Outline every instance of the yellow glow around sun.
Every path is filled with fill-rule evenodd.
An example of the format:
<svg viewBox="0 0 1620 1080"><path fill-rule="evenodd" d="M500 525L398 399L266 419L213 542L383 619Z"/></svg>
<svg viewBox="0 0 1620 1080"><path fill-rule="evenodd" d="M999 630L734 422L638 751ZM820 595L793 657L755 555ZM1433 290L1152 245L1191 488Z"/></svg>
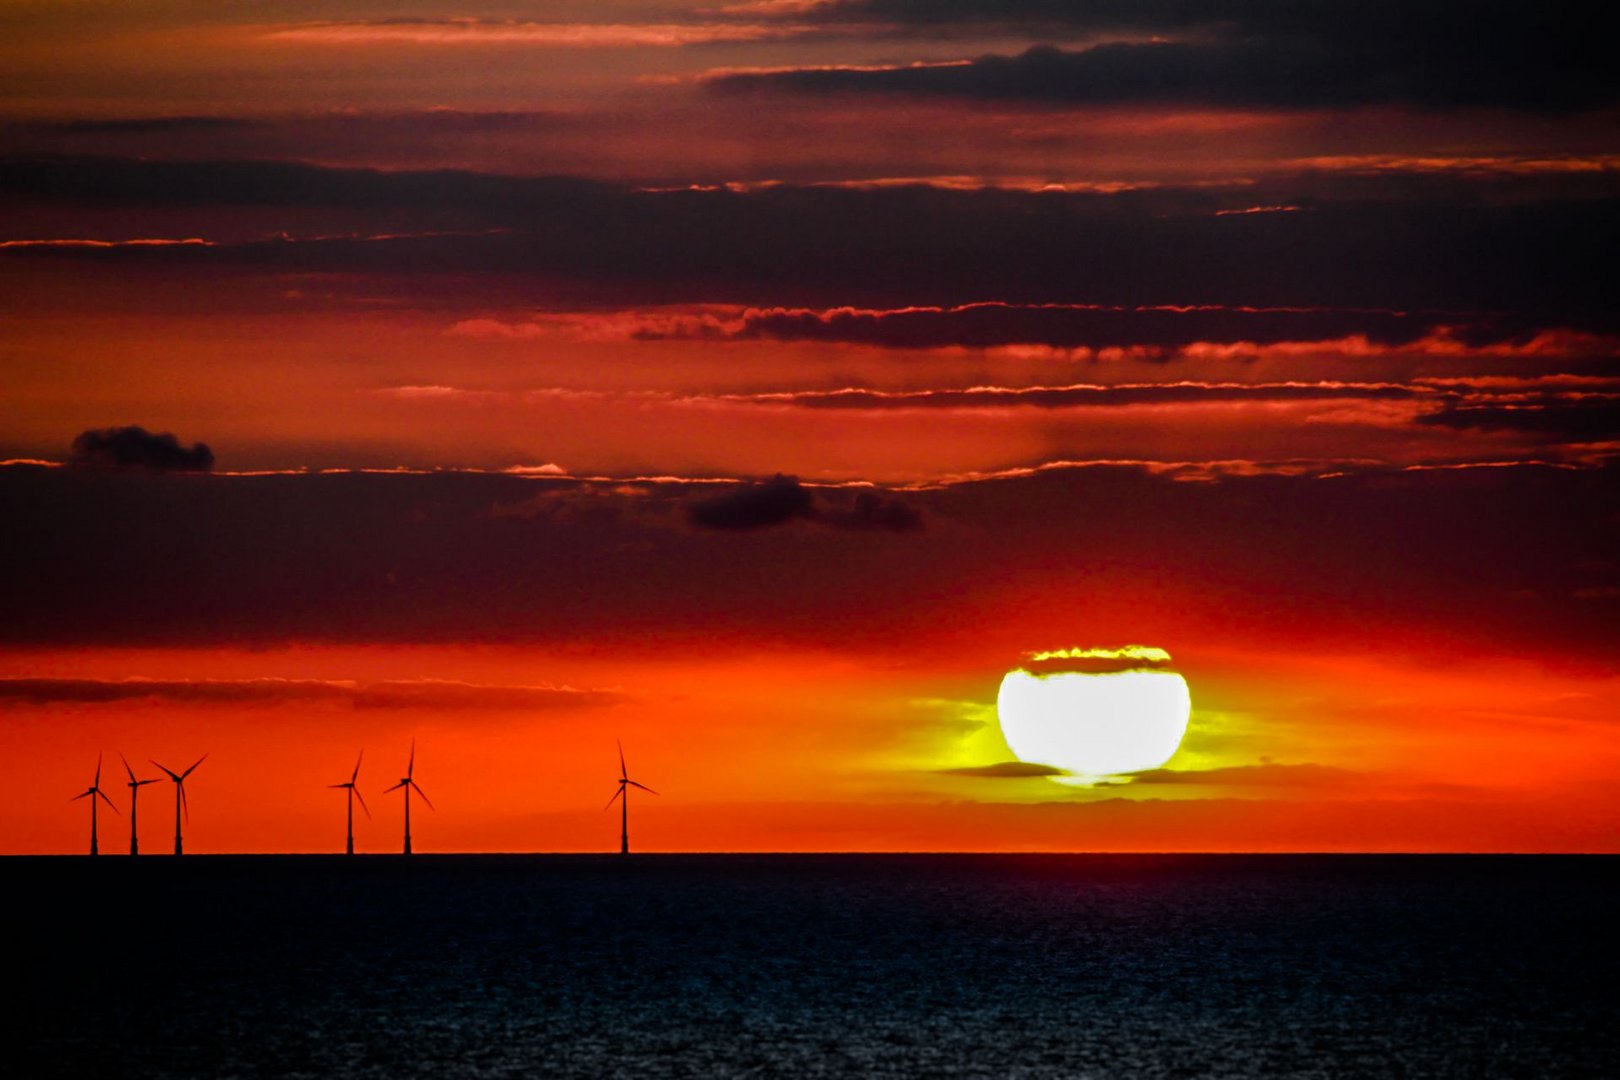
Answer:
<svg viewBox="0 0 1620 1080"><path fill-rule="evenodd" d="M1146 666L1127 670L1035 673L1019 668L1006 674L998 692L997 711L1005 742L1019 760L1062 769L1071 775L1057 779L1083 783L1114 775L1161 767L1175 754L1186 731L1191 711L1190 690L1180 673ZM1068 659L1104 657L1123 659L1123 650L1065 650ZM1156 657L1141 657L1145 665L1169 660L1161 649ZM1053 659L1055 654L1040 654L1040 659Z"/></svg>

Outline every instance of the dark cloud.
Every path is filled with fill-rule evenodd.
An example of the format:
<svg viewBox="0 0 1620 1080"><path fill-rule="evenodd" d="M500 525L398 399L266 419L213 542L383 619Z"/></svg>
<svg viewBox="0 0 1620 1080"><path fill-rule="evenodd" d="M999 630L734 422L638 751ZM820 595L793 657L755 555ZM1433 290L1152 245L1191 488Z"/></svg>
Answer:
<svg viewBox="0 0 1620 1080"><path fill-rule="evenodd" d="M76 465L104 468L142 469L159 472L168 471L198 472L212 470L215 458L209 447L199 442L185 449L171 433L154 434L137 425L84 431L73 440L70 459Z"/></svg>
<svg viewBox="0 0 1620 1080"><path fill-rule="evenodd" d="M898 498L873 492L859 492L847 508L831 508L823 511L822 519L838 528L861 530L905 532L920 530L923 526L922 516L915 507Z"/></svg>
<svg viewBox="0 0 1620 1080"><path fill-rule="evenodd" d="M1025 658L1020 665L1022 669L1036 675L1079 673L1092 675L1173 669L1174 665L1168 658L1143 652L1140 648L1128 648L1120 649L1068 650L1081 655L1066 655L1062 653L1040 654Z"/></svg>
<svg viewBox="0 0 1620 1080"><path fill-rule="evenodd" d="M421 209L451 205L497 213L513 213L540 205L554 206L578 196L615 190L606 184L561 178L520 178L453 170L387 171L360 168L330 169L293 162L252 160L150 161L128 158L55 155L0 160L0 195L102 205L200 207L214 205L246 206L379 208L406 207Z"/></svg>
<svg viewBox="0 0 1620 1080"><path fill-rule="evenodd" d="M844 530L874 532L913 532L923 529L923 517L915 507L898 497L873 491L859 491L852 496L839 492L813 492L794 477L779 474L766 481L748 483L691 501L686 508L689 522L702 528L735 531L754 531L802 519Z"/></svg>
<svg viewBox="0 0 1620 1080"><path fill-rule="evenodd" d="M0 640L38 644L252 644L288 641L489 642L653 649L666 640L782 642L910 656L918 649L969 649L995 667L1035 646L1101 642L1176 645L1187 639L1352 648L1372 634L1387 646L1443 656L1487 644L1532 655L1607 656L1620 616L1620 531L1614 470L1525 467L1420 471L1359 469L1335 478L1253 476L1187 484L1128 467L1093 467L874 496L903 499L928 521L927 530L896 533L822 527L761 527L748 534L747 558L721 530L670 525L716 489L666 483L625 495L598 484L602 503L622 502L625 513L498 515L490 511L581 484L485 474L219 476L202 485L182 476L111 470L0 467L0 594L6 597ZM831 515L845 493L811 489ZM668 515L637 511L649 499L668 505Z"/></svg>
<svg viewBox="0 0 1620 1080"><path fill-rule="evenodd" d="M1620 399L1613 395L1599 395L1588 399L1531 401L1506 403L1473 400L1448 403L1445 407L1420 417L1418 422L1456 429L1473 429L1491 431L1516 431L1548 436L1560 441L1579 442L1620 438Z"/></svg>
<svg viewBox="0 0 1620 1080"><path fill-rule="evenodd" d="M757 399L762 404L789 404L808 408L870 410L928 408L953 409L1020 407L1058 408L1242 401L1247 402L1327 400L1336 399L1391 400L1441 396L1431 388L1391 384L1317 383L1240 385L1228 384L1173 383L1114 386L1088 385L1052 387L1007 387L908 391L844 390L765 395Z"/></svg>
<svg viewBox="0 0 1620 1080"><path fill-rule="evenodd" d="M1361 775L1341 768L1316 764L1264 764L1222 767L1198 770L1154 769L1132 774L1130 784L1247 786L1262 787L1340 787L1354 785Z"/></svg>
<svg viewBox="0 0 1620 1080"><path fill-rule="evenodd" d="M1340 310L1269 310L1244 307L1106 307L1075 305L1024 305L990 302L947 308L911 307L893 310L827 309L749 309L731 324L670 323L637 331L637 338L652 340L676 337L826 341L896 348L981 347L1020 344L1099 348L1141 346L1172 348L1199 342L1250 342L1315 341L1358 335L1381 345L1407 344L1442 328L1469 327L1471 344L1522 337L1528 328L1489 314Z"/></svg>
<svg viewBox="0 0 1620 1080"><path fill-rule="evenodd" d="M37 705L57 703L103 704L136 701L156 701L179 704L227 704L260 705L327 702L363 709L439 709L538 710L598 707L615 703L622 698L616 692L547 687L484 685L439 680L387 681L367 684L344 681L261 678L212 680L0 678L0 702Z"/></svg>
<svg viewBox="0 0 1620 1080"><path fill-rule="evenodd" d="M779 474L766 481L741 485L733 489L693 502L688 508L689 521L702 528L731 531L752 531L817 516L813 494L794 477Z"/></svg>
<svg viewBox="0 0 1620 1080"><path fill-rule="evenodd" d="M1129 2L1066 5L1042 2L928 4L899 0L833 4L809 15L828 21L884 22L939 33L957 27L1006 30L1061 40L1131 37L1068 50L1039 45L1017 56L984 56L964 65L867 70L829 68L725 75L715 83L725 89L770 87L815 92L883 92L1087 104L1139 102L1285 108L1401 104L1432 108L1500 108L1552 113L1602 108L1620 100L1620 89L1603 46L1573 4L1530 7L1501 0L1450 0L1413 6L1336 0L1299 4L1264 3L1260 0Z"/></svg>
<svg viewBox="0 0 1620 1080"><path fill-rule="evenodd" d="M77 119L33 122L19 126L28 131L47 134L76 135L145 135L184 132L197 132L207 134L245 130L261 129L269 126L267 121L239 117L217 116L158 116L111 119Z"/></svg>
<svg viewBox="0 0 1620 1080"><path fill-rule="evenodd" d="M1330 42L1244 40L1207 43L1111 43L1074 51L1039 45L1013 56L983 55L967 63L876 68L821 67L718 75L709 84L718 91L773 89L821 93L887 93L1083 105L1145 104L1288 108L1402 104L1443 108L1490 107L1550 112L1598 109L1620 102L1620 90L1595 68L1549 66L1523 81L1472 77L1465 69L1445 73L1423 68L1423 54L1379 54L1376 50L1338 49Z"/></svg>
<svg viewBox="0 0 1620 1080"><path fill-rule="evenodd" d="M965 767L937 770L940 775L947 775L994 779L1017 779L1051 777L1069 775L1063 770L1047 765L1014 761L1010 761L981 766Z"/></svg>
<svg viewBox="0 0 1620 1080"><path fill-rule="evenodd" d="M295 239L118 248L8 247L0 258L36 278L42 265L68 266L80 290L91 267L105 267L123 291L159 272L205 276L210 288L186 301L228 306L255 279L285 306L286 275L317 275L323 290L351 288L368 302L391 293L419 304L530 303L537 280L561 303L723 302L809 308L821 315L768 315L757 327L760 335L905 343L1035 340L1108 342L1141 336L1173 343L1206 334L1241 340L1356 332L1382 343L1408 340L1451 311L1497 335L1543 326L1604 330L1618 322L1605 279L1588 271L1620 246L1620 200L1599 198L1474 204L1461 181L1422 187L1411 197L1316 202L1308 212L1216 215L1230 197L1195 190L1099 195L907 188L868 190L781 187L757 191L647 192L575 180L502 177L457 172L391 173L254 162L178 163L56 159L0 162L0 194L91 214L101 224L79 236L148 236L144 206L171 207L181 236L203 236L241 212L263 215ZM1009 305L912 316L827 315L838 304L888 310L916 304L948 309L989 299ZM1140 312L1144 305L1214 305L1202 312ZM1239 313L1234 308L1308 308L1310 312ZM1071 308L1076 304L1133 309L1129 315ZM115 232L105 223L123 214L129 225ZM1072 310L1034 311L1037 304L1069 305Z"/></svg>
<svg viewBox="0 0 1620 1080"><path fill-rule="evenodd" d="M553 130L571 124L567 114L528 110L472 110L433 108L377 111L344 111L252 117L213 115L84 118L6 123L0 120L0 129L12 144L39 151L82 152L89 147L114 148L136 145L136 140L168 137L163 146L212 148L209 158L248 156L260 158L297 158L299 149L357 139L414 145L423 140Z"/></svg>

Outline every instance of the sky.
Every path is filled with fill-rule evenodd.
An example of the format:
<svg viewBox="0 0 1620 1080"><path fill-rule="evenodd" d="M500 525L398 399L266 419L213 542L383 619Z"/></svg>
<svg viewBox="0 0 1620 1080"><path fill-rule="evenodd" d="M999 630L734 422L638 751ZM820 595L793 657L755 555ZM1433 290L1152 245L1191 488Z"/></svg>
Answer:
<svg viewBox="0 0 1620 1080"><path fill-rule="evenodd" d="M638 781L630 813L635 847L652 851L1620 851L1620 333L1611 263L1620 243L1620 86L1605 42L1571 4L1054 0L820 0L311 4L0 0L0 853L78 852L88 843L84 791L102 758L102 850L127 846L129 779L209 756L188 781L187 852L342 850L344 782L362 751L357 850L398 850L406 756L435 808L412 813L417 851L614 851L619 742ZM1186 738L1164 766L1099 779L1016 760L996 721L1000 679L1041 652L1164 649L1193 702ZM143 788L142 850L167 850L174 794L169 783Z"/></svg>

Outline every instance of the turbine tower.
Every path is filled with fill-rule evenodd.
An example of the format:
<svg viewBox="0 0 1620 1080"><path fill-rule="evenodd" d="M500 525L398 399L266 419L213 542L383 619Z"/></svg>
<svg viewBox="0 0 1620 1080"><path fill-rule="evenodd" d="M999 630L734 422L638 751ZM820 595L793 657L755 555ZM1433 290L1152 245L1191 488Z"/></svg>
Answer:
<svg viewBox="0 0 1620 1080"><path fill-rule="evenodd" d="M603 810L610 809L614 802L622 798L621 809L621 854L630 854L628 831L628 800L627 787L633 786L654 795L659 793L629 778L621 743L618 746L621 765L621 777L618 783L618 789Z"/></svg>
<svg viewBox="0 0 1620 1080"><path fill-rule="evenodd" d="M92 824L90 846L90 855L94 856L99 855L97 812L96 797L100 798L118 814L116 806L110 799L99 787L99 781L102 764L102 757L99 753L95 776L92 785L85 791L79 795L73 797L68 801L75 801L89 797L92 810Z"/></svg>
<svg viewBox="0 0 1620 1080"><path fill-rule="evenodd" d="M349 782L329 785L330 788L347 789L347 829L346 854L354 855L353 824L353 807L355 798L359 798L361 806L369 820L371 816L363 798L359 793L356 784L363 753L363 749L359 755Z"/></svg>
<svg viewBox="0 0 1620 1080"><path fill-rule="evenodd" d="M413 778L414 764L414 739L413 737L406 776L398 783L384 792L388 793L401 788L405 788L404 839L403 853L409 856L412 852L412 845L410 827L410 795L413 788L430 810L434 809L431 802Z"/></svg>
<svg viewBox="0 0 1620 1080"><path fill-rule="evenodd" d="M130 856L138 855L138 836L137 827L138 793L139 788L147 784L160 782L161 778L143 779L137 779L124 756L119 754L129 777L128 786L131 790L131 823Z"/></svg>
<svg viewBox="0 0 1620 1080"><path fill-rule="evenodd" d="M178 774L153 760L149 759L157 767L167 774L176 786L176 805L174 854L178 856L183 854L183 848L181 822L183 809L186 822L189 821L189 805L185 795L184 780L209 756L205 754L183 772Z"/></svg>

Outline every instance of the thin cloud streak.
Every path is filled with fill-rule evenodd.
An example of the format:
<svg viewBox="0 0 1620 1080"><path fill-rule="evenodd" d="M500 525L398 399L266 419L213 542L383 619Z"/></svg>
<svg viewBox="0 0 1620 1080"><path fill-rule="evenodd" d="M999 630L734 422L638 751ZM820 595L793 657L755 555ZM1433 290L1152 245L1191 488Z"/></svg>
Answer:
<svg viewBox="0 0 1620 1080"><path fill-rule="evenodd" d="M213 241L197 237L181 238L137 238L111 241L98 239L72 238L25 239L0 240L0 249L58 248L67 249L103 249L157 247L214 247Z"/></svg>
<svg viewBox="0 0 1620 1080"><path fill-rule="evenodd" d="M577 689L569 687L484 685L436 679L396 680L367 683L345 680L261 678L241 679L158 679L134 677L119 679L12 678L0 678L0 703L34 705L59 703L104 704L144 701L200 705L280 705L296 703L332 703L362 709L536 710L590 708L615 704L624 698L619 691Z"/></svg>
<svg viewBox="0 0 1620 1080"><path fill-rule="evenodd" d="M262 31L260 36L264 41L332 45L530 46L548 48L662 48L771 41L800 36L816 28L779 23L684 23L641 24L621 23L599 24L465 18L443 19L403 19L317 22Z"/></svg>
<svg viewBox="0 0 1620 1080"><path fill-rule="evenodd" d="M1072 351L1076 358L1105 357L1108 349L1148 358L1198 354L1212 349L1407 349L1435 352L1510 350L1612 352L1620 348L1620 337L1538 325L1497 313L1258 305L1164 304L1126 305L983 301L951 306L911 305L893 308L758 308L715 304L606 312L539 314L521 323L486 317L459 321L446 332L456 336L512 341L537 338L562 329L582 341L758 341L817 342L912 350L1038 346Z"/></svg>

